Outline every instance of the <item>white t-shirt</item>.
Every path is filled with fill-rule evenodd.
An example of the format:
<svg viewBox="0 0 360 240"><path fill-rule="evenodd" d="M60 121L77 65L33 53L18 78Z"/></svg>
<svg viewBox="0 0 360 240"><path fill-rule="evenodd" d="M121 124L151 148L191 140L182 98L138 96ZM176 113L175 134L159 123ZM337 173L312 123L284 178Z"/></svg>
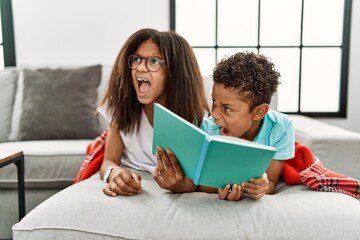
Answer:
<svg viewBox="0 0 360 240"><path fill-rule="evenodd" d="M152 154L152 148L153 128L149 122L145 113L143 109L141 115L141 120L139 130L129 134L125 134L123 131L119 131L121 136L124 144L124 151L121 161L121 165L133 168L137 170L147 171L152 174L157 164L156 156ZM106 112L105 108L99 108L98 110L100 114L104 117L110 122L110 119Z"/></svg>

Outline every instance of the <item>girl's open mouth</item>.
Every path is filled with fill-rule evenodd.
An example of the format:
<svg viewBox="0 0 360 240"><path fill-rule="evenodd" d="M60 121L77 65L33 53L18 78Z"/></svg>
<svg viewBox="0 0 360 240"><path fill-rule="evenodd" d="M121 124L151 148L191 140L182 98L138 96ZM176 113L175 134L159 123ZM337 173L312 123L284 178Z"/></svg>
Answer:
<svg viewBox="0 0 360 240"><path fill-rule="evenodd" d="M147 94L146 93L150 88L151 84L149 80L144 78L137 78L138 84L139 93L143 94Z"/></svg>

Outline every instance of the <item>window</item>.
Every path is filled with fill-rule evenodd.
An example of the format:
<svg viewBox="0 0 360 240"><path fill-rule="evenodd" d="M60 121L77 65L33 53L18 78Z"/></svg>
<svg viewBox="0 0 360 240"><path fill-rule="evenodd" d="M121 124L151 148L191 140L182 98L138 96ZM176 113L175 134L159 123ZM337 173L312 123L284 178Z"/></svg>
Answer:
<svg viewBox="0 0 360 240"><path fill-rule="evenodd" d="M271 58L276 68L281 74L281 83L278 89L278 110L285 113L296 113L314 117L346 117L346 110L349 45L351 10L352 0L346 0L240 0L171 0L170 4L171 20L171 28L186 38L192 46L196 55L203 75L210 76L215 65L227 55L231 55L239 51L253 51Z"/></svg>
<svg viewBox="0 0 360 240"><path fill-rule="evenodd" d="M0 70L4 69L5 66L16 66L14 40L13 27L12 12L11 1L7 0L0 0L0 16L1 14L0 21L1 22L0 27Z"/></svg>

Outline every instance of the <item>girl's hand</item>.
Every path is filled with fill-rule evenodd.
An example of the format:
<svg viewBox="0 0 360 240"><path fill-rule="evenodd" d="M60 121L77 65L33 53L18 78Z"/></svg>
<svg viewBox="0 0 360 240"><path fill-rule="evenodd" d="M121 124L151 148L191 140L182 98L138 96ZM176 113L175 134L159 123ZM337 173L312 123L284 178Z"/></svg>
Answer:
<svg viewBox="0 0 360 240"><path fill-rule="evenodd" d="M258 199L264 196L266 193L269 187L269 181L265 172L261 178L254 179L250 179L250 182L242 183L242 186L246 192L248 192L254 199Z"/></svg>
<svg viewBox="0 0 360 240"><path fill-rule="evenodd" d="M103 191L106 195L111 196L121 195L130 196L139 193L143 190L141 184L141 177L138 173L119 167L117 167L112 170L109 180L109 182L103 189Z"/></svg>
<svg viewBox="0 0 360 240"><path fill-rule="evenodd" d="M234 201L238 201L244 198L244 190L241 184L234 184L230 191L230 184L227 184L225 188L223 189L218 188L219 197L220 199L225 200Z"/></svg>
<svg viewBox="0 0 360 240"><path fill-rule="evenodd" d="M166 189L174 193L191 192L196 191L196 185L192 181L192 180L185 176L180 165L171 150L169 149L165 152L162 147L158 146L156 154L157 160L157 166L155 169L153 176L155 180L161 188Z"/></svg>

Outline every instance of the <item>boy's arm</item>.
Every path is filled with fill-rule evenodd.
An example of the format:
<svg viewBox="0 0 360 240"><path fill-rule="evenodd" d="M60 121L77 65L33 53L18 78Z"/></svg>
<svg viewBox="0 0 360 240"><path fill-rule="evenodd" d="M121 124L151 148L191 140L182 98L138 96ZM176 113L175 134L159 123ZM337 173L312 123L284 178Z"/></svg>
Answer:
<svg viewBox="0 0 360 240"><path fill-rule="evenodd" d="M269 182L269 184L266 194L273 194L275 191L276 186L281 174L283 168L284 160L272 160L269 166L266 171Z"/></svg>
<svg viewBox="0 0 360 240"><path fill-rule="evenodd" d="M262 197L266 194L273 194L275 190L276 185L280 176L283 166L283 160L272 160L269 166L264 174L261 178L254 179L250 179L250 182L246 182L242 184L243 187L245 191L249 193L254 199L258 199Z"/></svg>

